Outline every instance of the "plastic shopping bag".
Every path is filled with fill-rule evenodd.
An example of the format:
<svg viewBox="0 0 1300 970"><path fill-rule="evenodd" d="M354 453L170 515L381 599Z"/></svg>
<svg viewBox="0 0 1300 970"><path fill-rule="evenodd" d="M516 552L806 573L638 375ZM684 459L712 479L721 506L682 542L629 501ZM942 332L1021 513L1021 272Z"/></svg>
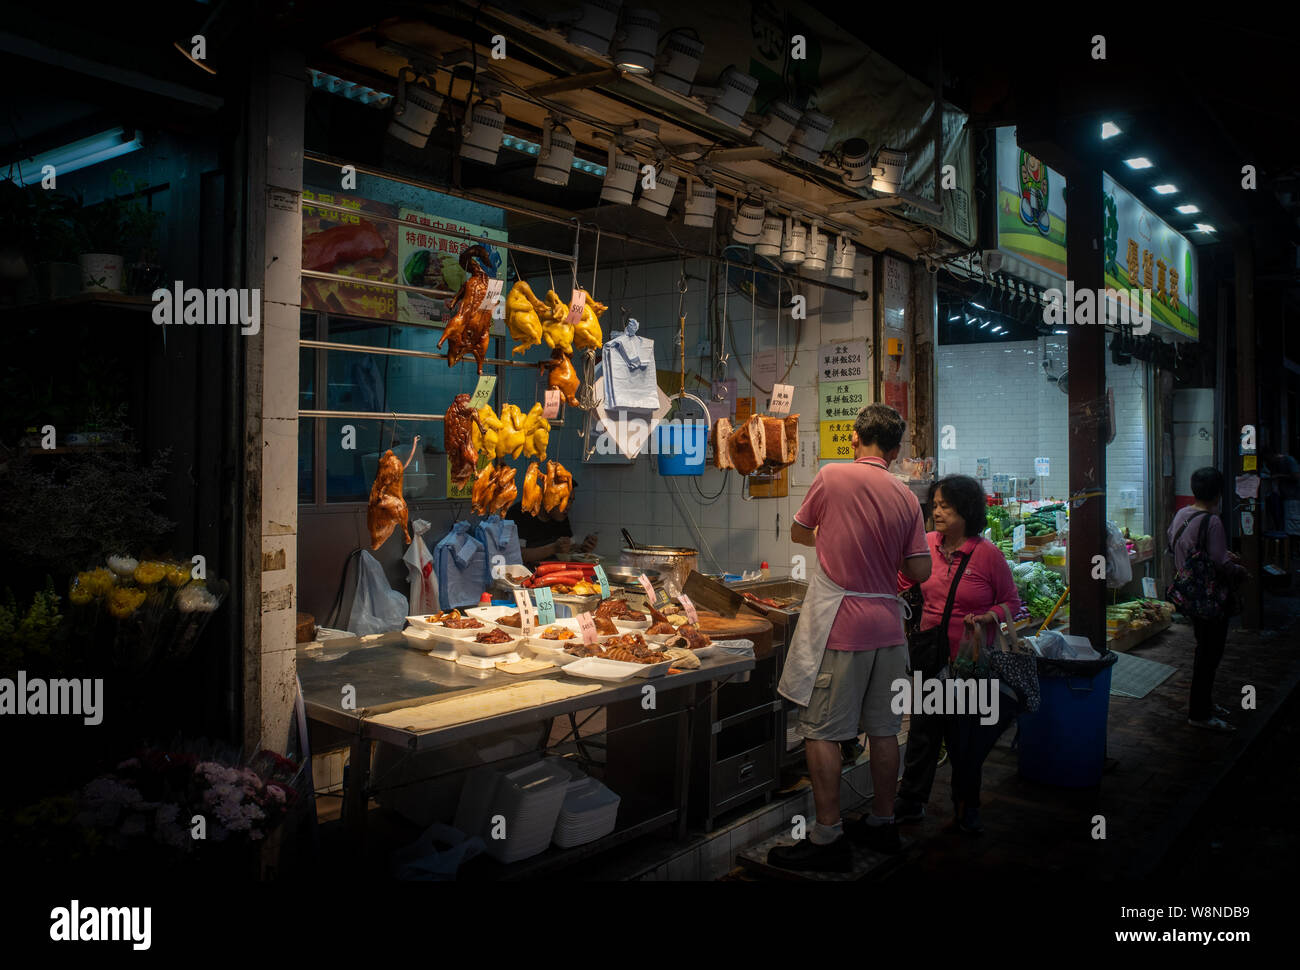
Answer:
<svg viewBox="0 0 1300 970"><path fill-rule="evenodd" d="M431 527L427 520L417 519L411 525L413 539L402 558L408 570L409 586L409 615L429 614L439 612L438 597L438 584L432 557L423 537Z"/></svg>
<svg viewBox="0 0 1300 970"><path fill-rule="evenodd" d="M1115 523L1108 520L1106 524L1107 530L1106 563L1106 581L1109 588L1120 588L1132 580L1132 569L1124 536Z"/></svg>
<svg viewBox="0 0 1300 970"><path fill-rule="evenodd" d="M348 627L349 632L362 636L400 630L405 623L407 598L391 588L381 565L368 551L363 549L360 556L357 584Z"/></svg>
<svg viewBox="0 0 1300 970"><path fill-rule="evenodd" d="M973 627L964 627L957 654L951 666L954 677L968 678L988 676L987 659L984 655L986 649L984 642L985 637L981 628L977 625Z"/></svg>

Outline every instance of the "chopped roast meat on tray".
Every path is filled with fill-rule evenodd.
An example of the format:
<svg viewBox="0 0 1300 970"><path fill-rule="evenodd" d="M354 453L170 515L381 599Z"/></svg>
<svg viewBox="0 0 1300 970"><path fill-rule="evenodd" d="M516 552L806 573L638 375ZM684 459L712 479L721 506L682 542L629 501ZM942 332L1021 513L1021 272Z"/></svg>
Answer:
<svg viewBox="0 0 1300 970"><path fill-rule="evenodd" d="M475 638L476 642L484 644L497 644L506 642L512 639L510 635L501 629L496 629L479 633Z"/></svg>
<svg viewBox="0 0 1300 970"><path fill-rule="evenodd" d="M519 612L515 612L510 614L504 615L496 621L499 625L522 628L522 620Z"/></svg>
<svg viewBox="0 0 1300 970"><path fill-rule="evenodd" d="M603 616L595 615L593 618L594 625L597 632L602 635L617 635L618 631L617 628L609 618Z"/></svg>
<svg viewBox="0 0 1300 970"><path fill-rule="evenodd" d="M449 629L473 629L482 627L484 624L480 621L472 617L461 617L446 620L442 622L443 626Z"/></svg>

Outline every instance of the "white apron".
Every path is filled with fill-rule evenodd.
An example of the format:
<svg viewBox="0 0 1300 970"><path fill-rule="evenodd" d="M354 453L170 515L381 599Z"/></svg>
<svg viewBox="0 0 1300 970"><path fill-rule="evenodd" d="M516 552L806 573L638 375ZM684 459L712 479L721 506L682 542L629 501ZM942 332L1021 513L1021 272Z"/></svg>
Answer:
<svg viewBox="0 0 1300 970"><path fill-rule="evenodd" d="M807 706L810 701L832 627L844 597L877 598L894 600L901 606L904 617L911 618L910 605L896 594L868 593L844 590L818 570L811 579L801 609L793 640L788 650L778 692L784 697L801 706ZM906 637L900 620L900 637Z"/></svg>

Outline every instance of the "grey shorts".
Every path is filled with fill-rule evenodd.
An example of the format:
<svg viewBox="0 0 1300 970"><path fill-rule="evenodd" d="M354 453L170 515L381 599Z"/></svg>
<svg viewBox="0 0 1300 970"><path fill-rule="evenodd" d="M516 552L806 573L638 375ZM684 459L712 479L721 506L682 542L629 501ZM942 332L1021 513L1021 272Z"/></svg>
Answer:
<svg viewBox="0 0 1300 970"><path fill-rule="evenodd" d="M874 650L858 651L825 650L808 706L798 709L796 728L800 736L806 739L834 741L850 740L863 733L876 737L896 735L901 728L902 713L893 713L894 681L908 677L908 649L906 643Z"/></svg>

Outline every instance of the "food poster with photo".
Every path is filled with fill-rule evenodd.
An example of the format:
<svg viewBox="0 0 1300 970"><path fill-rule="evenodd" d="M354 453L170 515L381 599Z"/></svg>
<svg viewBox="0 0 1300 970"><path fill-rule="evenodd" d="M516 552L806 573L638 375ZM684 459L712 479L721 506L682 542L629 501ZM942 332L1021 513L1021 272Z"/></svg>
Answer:
<svg viewBox="0 0 1300 970"><path fill-rule="evenodd" d="M490 243L507 241L508 235L505 230L480 226L403 207L397 216L403 225L398 228L398 264L401 284L447 291L451 295L443 297L405 291L398 291L398 321L412 323L441 322L449 313L445 300L450 300L470 274L460 266L459 259L465 249L477 244L483 245L492 256L492 265L486 268L493 278L506 280L508 250ZM506 332L504 320L494 321L493 333L502 334ZM471 239L449 233L466 233L478 238Z"/></svg>
<svg viewBox="0 0 1300 970"><path fill-rule="evenodd" d="M302 191L302 269L388 283L398 282L398 228L394 223L365 218L367 214L396 219L396 206L356 196L342 194L328 188L308 187ZM301 309L382 320L395 320L397 316L396 291L391 288L304 277L301 286ZM351 209L353 215L311 205L315 201Z"/></svg>
<svg viewBox="0 0 1300 970"><path fill-rule="evenodd" d="M1103 242L1105 286L1116 291L1117 302L1127 305L1132 301L1128 291L1134 289L1151 291L1151 322L1196 340L1199 334L1196 257L1191 243L1156 215L1108 174L1103 173Z"/></svg>
<svg viewBox="0 0 1300 970"><path fill-rule="evenodd" d="M1015 127L997 128L995 140L997 248L1004 253L1029 263L1050 276L1063 280L1066 275L1066 213L1064 177L1018 146Z"/></svg>

